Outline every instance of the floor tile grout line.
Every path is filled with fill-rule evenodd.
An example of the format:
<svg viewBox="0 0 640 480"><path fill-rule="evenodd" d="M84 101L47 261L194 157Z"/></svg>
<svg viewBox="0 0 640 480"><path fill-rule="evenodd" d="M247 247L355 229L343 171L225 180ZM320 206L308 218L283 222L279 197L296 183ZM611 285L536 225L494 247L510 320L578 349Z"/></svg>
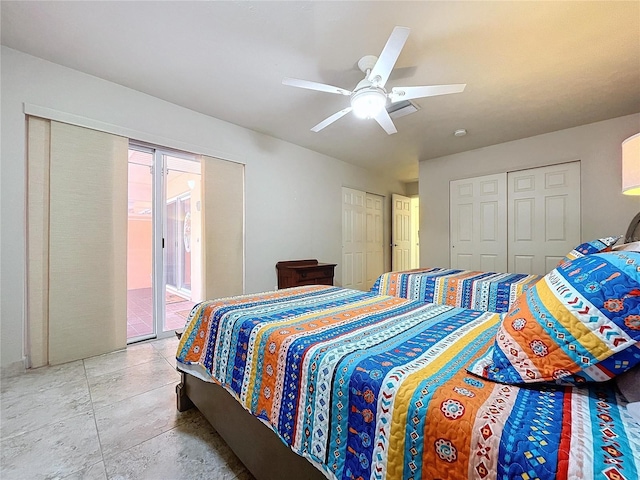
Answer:
<svg viewBox="0 0 640 480"><path fill-rule="evenodd" d="M94 410L94 414L101 411L106 408L111 407L121 402L130 400L150 392L163 388L172 383L171 381L166 383L152 388L143 392L125 398L113 403L104 406L98 407Z"/></svg>
<svg viewBox="0 0 640 480"><path fill-rule="evenodd" d="M1 441L9 440L18 436L35 432L43 428L50 427L56 423L63 421L67 421L75 417L79 417L88 413L92 414L96 428L96 434L100 450L100 454L101 460L81 468L75 471L70 473L61 479L67 478L81 471L91 467L101 462L104 462L104 457L98 429L95 418L95 412L92 399L91 392L86 374L86 371L84 367L84 360L80 360L83 362L84 379L85 379L91 405L90 411L80 413L66 418L58 419L51 423L37 427L37 428L6 437L2 437Z"/></svg>
<svg viewBox="0 0 640 480"><path fill-rule="evenodd" d="M80 469L70 473L67 475L61 478L60 480L64 480L69 478L82 471L90 468L102 462L104 466L104 461L103 459L96 462L94 463L86 466ZM106 471L106 465L105 467L105 473ZM108 480L108 476L107 479Z"/></svg>
<svg viewBox="0 0 640 480"><path fill-rule="evenodd" d="M70 415L61 417L47 423L37 426L34 428L23 431L16 432L5 435L0 436L0 443L9 440L34 432L44 428L50 427L55 424L59 422L63 422L88 413L93 413L93 406L91 403L90 408L91 409L84 412L70 414ZM87 381L87 385L90 401L91 402L90 390Z"/></svg>
<svg viewBox="0 0 640 480"><path fill-rule="evenodd" d="M108 455L107 458L113 458L117 456L121 455L127 452L132 449L144 444L158 437L166 434L174 430L182 425L182 423L176 423L173 427L169 429L152 436L139 443L138 443L118 452ZM105 470L106 468L106 460L105 462Z"/></svg>
<svg viewBox="0 0 640 480"><path fill-rule="evenodd" d="M94 405L90 386L89 381L83 359L83 366L85 373L85 377L89 391L92 412L98 440L100 449L100 453L104 467L105 474L108 480L109 480L109 475L107 469L107 459L104 453L100 436L100 432L97 424L96 411L109 407L110 405L106 405L102 407L96 409ZM167 383L162 385L151 389L146 391L121 400L122 401L129 400L143 394L162 388L171 383L172 382ZM116 402L111 405L114 405L120 402ZM128 451L130 449L127 449L122 452Z"/></svg>
<svg viewBox="0 0 640 480"><path fill-rule="evenodd" d="M89 380L86 369L85 363L83 358L83 367L85 375L85 378L87 382L87 387L89 391L89 394L91 405L92 414L96 431L96 435L97 437L100 450L100 454L105 470L106 475L106 465L102 446L102 442L100 437L100 433L98 428L96 416L96 410L93 401L93 397ZM106 479L108 480L108 475Z"/></svg>
<svg viewBox="0 0 640 480"><path fill-rule="evenodd" d="M89 378L95 379L105 375L115 374L114 373L123 371L131 368L138 367L145 364L150 363L158 359L152 358L154 359L144 361L139 363L121 368L108 372L97 375L93 375ZM158 350L154 348L153 354L165 358ZM95 358L94 356L90 358ZM85 373L86 375L86 368Z"/></svg>
<svg viewBox="0 0 640 480"><path fill-rule="evenodd" d="M66 422L75 418L85 415L89 413L93 413L93 407L92 409L84 412L79 413L75 413L71 415L66 417L58 418L50 423L43 424L31 429L7 435L0 438L0 443L10 440L12 440L18 437L32 433L42 429L50 427L60 422Z"/></svg>
<svg viewBox="0 0 640 480"><path fill-rule="evenodd" d="M93 395L90 378L96 379L102 375L90 377L88 369L84 359L80 359L82 367L82 375L75 374L75 380L82 383L87 389L89 396L89 402L87 411L68 417L69 419L89 414L93 415L94 424L100 451L99 460L90 464L84 465L76 471L68 473L64 478L68 478L78 473L92 468L102 461L106 478L109 479L110 477L107 471L107 461L120 453L106 455L102 444L102 440L97 422L97 413L110 406L116 405L118 402L97 408ZM165 352L172 349L173 345L169 343L173 337L168 337L164 339L156 339L148 343L152 344L153 350L152 359L146 362L131 367L136 367L145 363L149 363L157 360L156 354L165 360L171 369L175 372L176 368L171 362L176 356L165 356ZM161 385L156 385L144 391L118 401L129 401L140 396L178 383L179 379L173 376L173 371L171 378ZM130 447L119 453L127 452L132 448L143 444L164 434L176 430L190 419L181 417L176 419L176 423L172 427ZM65 418L63 419L57 419L52 423L38 427L22 434L30 433L54 424L58 422L69 420ZM130 368L125 366L125 369L121 369L109 373L113 373ZM237 478L245 472L243 471L233 478Z"/></svg>
<svg viewBox="0 0 640 480"><path fill-rule="evenodd" d="M172 380L162 384L149 390L135 394L119 400L115 402L104 405L97 407L97 412L98 411L100 411L105 408L109 407L126 400L131 400L131 399L143 394L147 393L153 390L164 387L168 385L169 385L175 381L177 381L177 378L176 380ZM94 412L95 414L95 409L96 407L94 407Z"/></svg>

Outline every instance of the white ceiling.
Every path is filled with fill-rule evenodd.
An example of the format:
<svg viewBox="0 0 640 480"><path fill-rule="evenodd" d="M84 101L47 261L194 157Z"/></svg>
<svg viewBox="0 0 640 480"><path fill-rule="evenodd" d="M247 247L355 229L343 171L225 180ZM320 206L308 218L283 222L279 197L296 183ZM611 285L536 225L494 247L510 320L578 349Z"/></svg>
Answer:
<svg viewBox="0 0 640 480"><path fill-rule="evenodd" d="M417 178L418 161L628 114L640 112L640 2L603 1L417 2L287 2L85 1L75 2L1 1L1 44L79 70L212 116L312 149L357 165L377 169L407 182ZM411 33L387 86L467 83L464 93L415 100L422 110L394 121L399 133L389 136L372 120L358 120L350 114L316 134L309 128L348 105L348 97L284 86L280 83L285 76L331 84L351 90L363 76L355 64L365 54L378 55L395 25L411 27ZM452 135L455 129L467 128L468 136L458 138Z"/></svg>

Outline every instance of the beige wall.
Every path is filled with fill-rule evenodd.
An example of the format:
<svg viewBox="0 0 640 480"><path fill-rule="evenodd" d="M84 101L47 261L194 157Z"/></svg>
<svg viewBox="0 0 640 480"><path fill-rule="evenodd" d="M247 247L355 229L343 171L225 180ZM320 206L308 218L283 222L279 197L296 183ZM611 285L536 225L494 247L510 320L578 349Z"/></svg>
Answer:
<svg viewBox="0 0 640 480"><path fill-rule="evenodd" d="M245 163L245 291L254 292L272 289L277 284L275 265L280 260L308 258L337 263L336 279L341 279L341 188L346 186L385 196L385 214L390 215L390 193L406 193L402 183L376 173L303 148L175 105L125 87L2 47L1 52L1 179L0 212L1 218L0 367L12 367L23 360L26 318L25 297L26 257L25 228L25 103L73 115L75 119L117 127L121 134L141 141ZM385 222L385 246L390 244L389 222ZM390 267L390 254L385 248L385 269Z"/></svg>
<svg viewBox="0 0 640 480"><path fill-rule="evenodd" d="M417 182L410 182L405 184L405 195L410 196L408 197L417 196L419 193L419 182L415 181Z"/></svg>
<svg viewBox="0 0 640 480"><path fill-rule="evenodd" d="M581 161L581 239L585 241L609 235L624 234L630 221L640 210L640 198L621 195L621 141L640 131L640 113L591 124L425 161L420 162L419 173L421 266L449 267L449 181L488 174L500 173L577 160Z"/></svg>

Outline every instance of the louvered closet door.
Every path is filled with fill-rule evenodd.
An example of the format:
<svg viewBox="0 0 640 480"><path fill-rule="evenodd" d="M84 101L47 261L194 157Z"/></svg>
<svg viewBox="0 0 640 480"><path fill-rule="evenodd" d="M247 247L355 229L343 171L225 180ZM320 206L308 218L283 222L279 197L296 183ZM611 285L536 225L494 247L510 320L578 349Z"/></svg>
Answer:
<svg viewBox="0 0 640 480"><path fill-rule="evenodd" d="M543 275L552 270L565 255L580 243L580 214L580 161L508 173L508 269L512 272Z"/></svg>

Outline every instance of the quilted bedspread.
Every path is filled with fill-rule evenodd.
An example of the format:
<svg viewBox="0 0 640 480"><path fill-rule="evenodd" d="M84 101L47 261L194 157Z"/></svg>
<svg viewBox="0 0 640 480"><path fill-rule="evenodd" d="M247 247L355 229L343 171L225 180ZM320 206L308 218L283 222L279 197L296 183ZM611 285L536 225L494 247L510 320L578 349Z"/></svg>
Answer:
<svg viewBox="0 0 640 480"><path fill-rule="evenodd" d="M631 419L624 400L609 383L586 388L550 386L520 387L488 382L466 372L466 367L491 344L500 318L499 314L420 302L335 287L311 286L204 302L193 308L177 352L178 366L183 371L222 385L249 411L270 427L293 451L307 458L332 479L593 479L638 479L640 471L640 426Z"/></svg>
<svg viewBox="0 0 640 480"><path fill-rule="evenodd" d="M399 272L384 273L377 279L371 290L374 293L395 296L419 301L501 313L508 311L511 305L520 294L525 291L538 281L543 276L533 275L472 271L441 268L428 268Z"/></svg>

